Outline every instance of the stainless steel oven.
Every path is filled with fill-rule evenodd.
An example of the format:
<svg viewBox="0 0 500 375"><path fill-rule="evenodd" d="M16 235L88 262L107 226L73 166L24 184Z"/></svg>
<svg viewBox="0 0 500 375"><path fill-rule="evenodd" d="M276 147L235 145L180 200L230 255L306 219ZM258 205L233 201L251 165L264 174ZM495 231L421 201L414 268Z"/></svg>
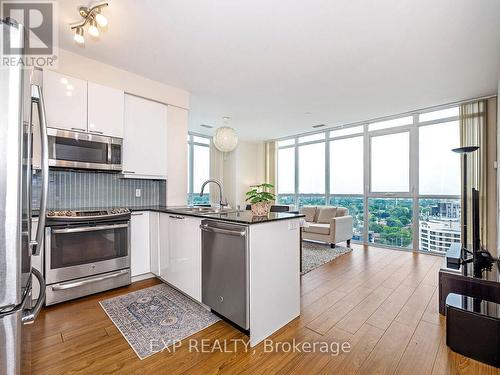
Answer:
<svg viewBox="0 0 500 375"><path fill-rule="evenodd" d="M62 130L53 128L49 128L47 132L48 134L49 166L56 167L101 170L122 171L122 139L82 132Z"/></svg>
<svg viewBox="0 0 500 375"><path fill-rule="evenodd" d="M124 285L128 285L131 281L130 268L130 214L127 209L112 213L107 210L87 211L74 211L48 212L47 219L45 251L46 305L60 302Z"/></svg>

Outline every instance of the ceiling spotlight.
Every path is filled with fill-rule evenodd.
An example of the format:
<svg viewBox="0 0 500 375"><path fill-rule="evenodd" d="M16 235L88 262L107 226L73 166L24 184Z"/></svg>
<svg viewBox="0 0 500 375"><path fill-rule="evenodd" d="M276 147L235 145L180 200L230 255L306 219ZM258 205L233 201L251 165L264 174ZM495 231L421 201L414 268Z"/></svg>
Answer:
<svg viewBox="0 0 500 375"><path fill-rule="evenodd" d="M108 23L108 19L102 14L102 9L108 6L108 3L105 1L90 7L79 7L79 13L83 20L74 24L70 25L71 29L75 31L74 39L76 43L81 44L85 44L84 35L84 30L86 26L87 28L88 34L95 38L99 37L101 29L107 27Z"/></svg>
<svg viewBox="0 0 500 375"><path fill-rule="evenodd" d="M95 19L97 23L101 28L105 28L108 24L108 20L103 14L99 13L97 15L96 13Z"/></svg>
<svg viewBox="0 0 500 375"><path fill-rule="evenodd" d="M97 28L97 24L95 20L93 18L90 22L90 24L88 30L89 34L94 37L98 37L99 35L99 29Z"/></svg>
<svg viewBox="0 0 500 375"><path fill-rule="evenodd" d="M79 27L75 29L74 41L79 44L84 44L85 42L84 35L84 31L82 27Z"/></svg>

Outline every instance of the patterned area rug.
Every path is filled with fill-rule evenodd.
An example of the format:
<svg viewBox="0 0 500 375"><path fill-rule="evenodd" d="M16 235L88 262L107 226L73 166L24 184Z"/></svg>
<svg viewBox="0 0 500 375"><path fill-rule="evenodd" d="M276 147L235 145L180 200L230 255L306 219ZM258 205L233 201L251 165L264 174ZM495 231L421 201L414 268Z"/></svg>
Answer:
<svg viewBox="0 0 500 375"><path fill-rule="evenodd" d="M331 261L340 256L352 251L353 249L338 245L332 249L329 244L317 243L315 242L303 241L302 265L302 269L301 276L317 268L322 265Z"/></svg>
<svg viewBox="0 0 500 375"><path fill-rule="evenodd" d="M219 318L198 304L169 286L161 284L105 300L100 302L101 306L122 334L141 360L153 354L161 351L167 347L210 326L219 320Z"/></svg>

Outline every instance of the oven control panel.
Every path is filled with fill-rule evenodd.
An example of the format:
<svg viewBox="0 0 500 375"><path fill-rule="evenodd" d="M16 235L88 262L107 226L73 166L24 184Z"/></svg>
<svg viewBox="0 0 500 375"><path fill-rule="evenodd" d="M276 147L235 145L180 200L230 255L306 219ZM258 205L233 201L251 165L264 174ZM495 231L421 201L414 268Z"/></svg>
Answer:
<svg viewBox="0 0 500 375"><path fill-rule="evenodd" d="M50 218L87 218L104 218L109 217L131 213L128 208L111 208L109 209L83 210L48 210L46 216Z"/></svg>

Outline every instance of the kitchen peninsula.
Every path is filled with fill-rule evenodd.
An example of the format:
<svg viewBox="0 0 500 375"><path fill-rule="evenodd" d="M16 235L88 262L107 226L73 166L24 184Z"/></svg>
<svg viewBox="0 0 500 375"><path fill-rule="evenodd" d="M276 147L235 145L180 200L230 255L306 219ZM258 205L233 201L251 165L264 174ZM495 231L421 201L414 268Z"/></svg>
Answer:
<svg viewBox="0 0 500 375"><path fill-rule="evenodd" d="M142 227L135 221L147 215L150 226L151 272L163 280L199 302L205 304L249 333L250 345L254 346L300 315L300 219L304 215L285 213L272 213L264 217L255 217L248 211L217 210L209 207L142 207L132 208L132 252L141 250L134 242L140 241L135 232L135 227ZM132 269L135 257L132 253ZM241 256L235 255L239 250Z"/></svg>

